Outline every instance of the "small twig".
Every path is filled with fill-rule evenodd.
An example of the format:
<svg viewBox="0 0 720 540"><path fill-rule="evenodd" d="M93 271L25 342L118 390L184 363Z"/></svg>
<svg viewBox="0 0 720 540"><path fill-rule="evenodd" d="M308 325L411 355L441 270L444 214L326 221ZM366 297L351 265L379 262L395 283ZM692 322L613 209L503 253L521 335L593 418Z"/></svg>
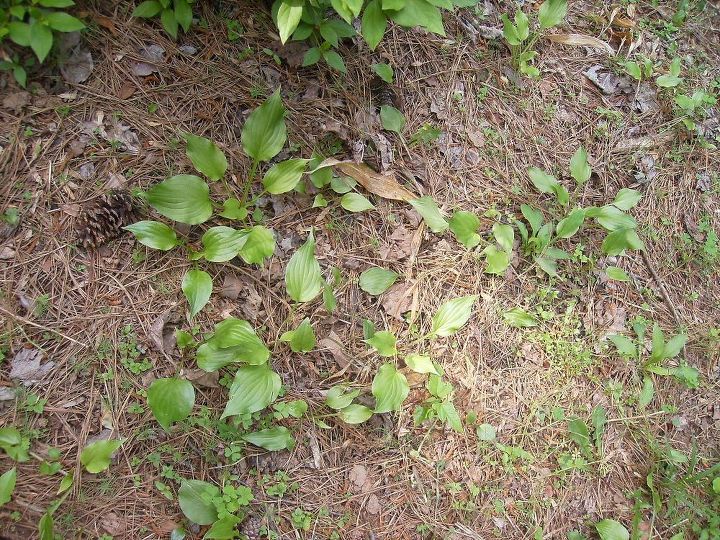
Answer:
<svg viewBox="0 0 720 540"><path fill-rule="evenodd" d="M13 313L0 306L0 312L1 312L18 322L32 326L40 329L46 331L53 333L67 340L88 349L88 345L77 340L60 332L34 322Z"/></svg>
<svg viewBox="0 0 720 540"><path fill-rule="evenodd" d="M663 299L668 306L679 329L683 325L677 311L665 287L663 282L654 268L645 250L640 251L643 260L648 270L658 286Z"/></svg>

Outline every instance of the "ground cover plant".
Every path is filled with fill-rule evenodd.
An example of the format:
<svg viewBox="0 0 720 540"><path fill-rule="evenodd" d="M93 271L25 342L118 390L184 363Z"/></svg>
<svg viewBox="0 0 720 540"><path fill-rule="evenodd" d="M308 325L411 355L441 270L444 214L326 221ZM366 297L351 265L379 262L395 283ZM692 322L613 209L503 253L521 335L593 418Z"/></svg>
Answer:
<svg viewBox="0 0 720 540"><path fill-rule="evenodd" d="M3 3L0 18L2 123L0 225L0 522L8 538L601 538L716 538L720 527L718 253L718 110L717 7L705 2L395 2L275 2L272 6L219 1L81 2L30 0Z"/></svg>

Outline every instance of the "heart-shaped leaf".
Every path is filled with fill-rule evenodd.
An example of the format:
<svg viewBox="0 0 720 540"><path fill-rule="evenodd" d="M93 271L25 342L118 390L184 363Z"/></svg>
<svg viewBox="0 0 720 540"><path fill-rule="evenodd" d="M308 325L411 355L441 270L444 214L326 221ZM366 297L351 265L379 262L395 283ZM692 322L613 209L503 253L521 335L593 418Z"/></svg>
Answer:
<svg viewBox="0 0 720 540"><path fill-rule="evenodd" d="M212 205L209 195L209 186L200 178L193 175L176 175L156 185L146 192L146 197L149 204L164 216L179 222L192 225L202 223L208 220L212 214Z"/></svg>
<svg viewBox="0 0 720 540"><path fill-rule="evenodd" d="M229 399L221 418L236 415L250 414L262 410L275 400L280 392L281 380L278 374L273 371L266 365L259 366L241 366L237 371L229 393Z"/></svg>
<svg viewBox="0 0 720 540"><path fill-rule="evenodd" d="M242 130L242 143L246 154L256 161L260 162L269 160L278 154L284 145L287 138L286 126L284 121L285 109L282 103L279 89L259 107L250 114Z"/></svg>
<svg viewBox="0 0 720 540"><path fill-rule="evenodd" d="M218 180L224 176L228 166L227 160L223 152L219 149L215 143L203 137L193 135L186 132L183 136L187 143L186 153L197 170L212 180Z"/></svg>
<svg viewBox="0 0 720 540"><path fill-rule="evenodd" d="M372 387L372 392L376 399L375 413L382 413L400 410L402 403L409 393L409 387L406 377L396 369L394 365L390 363L386 363L381 366L378 371L373 380Z"/></svg>
<svg viewBox="0 0 720 540"><path fill-rule="evenodd" d="M379 295L386 291L389 287L393 285L399 276L396 272L382 268L374 267L362 272L359 279L359 285L362 290L372 295Z"/></svg>
<svg viewBox="0 0 720 540"><path fill-rule="evenodd" d="M183 279L181 287L190 307L190 318L194 317L208 302L212 292L213 284L212 278L207 272L196 269L192 269L187 272Z"/></svg>
<svg viewBox="0 0 720 540"><path fill-rule="evenodd" d="M85 467L88 472L95 474L105 470L109 467L111 458L114 452L121 446L123 441L119 440L101 440L90 444L83 449L80 456L80 462Z"/></svg>
<svg viewBox="0 0 720 540"><path fill-rule="evenodd" d="M447 302L441 306L433 317L432 321L431 336L448 336L457 332L468 321L472 314L472 308L477 299L477 295L471 295L454 299Z"/></svg>
<svg viewBox="0 0 720 540"><path fill-rule="evenodd" d="M365 341L370 345L377 350L379 355L389 357L397 354L396 344L397 340L393 333L387 331L379 331L381 332L376 332Z"/></svg>
<svg viewBox="0 0 720 540"><path fill-rule="evenodd" d="M195 392L191 383L185 379L171 378L154 380L147 392L148 405L156 419L165 431L169 431L171 425L175 422L183 420L188 417L192 410L195 400Z"/></svg>
<svg viewBox="0 0 720 540"><path fill-rule="evenodd" d="M149 220L145 220L123 227L132 233L140 243L151 248L165 251L169 250L178 245L178 240L175 231L165 224L160 222Z"/></svg>

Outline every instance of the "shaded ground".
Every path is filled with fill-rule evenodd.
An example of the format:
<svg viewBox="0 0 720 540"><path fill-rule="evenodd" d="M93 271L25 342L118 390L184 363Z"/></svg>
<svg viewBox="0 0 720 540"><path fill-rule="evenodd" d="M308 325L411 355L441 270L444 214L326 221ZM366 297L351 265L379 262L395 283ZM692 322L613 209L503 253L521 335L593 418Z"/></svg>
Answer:
<svg viewBox="0 0 720 540"><path fill-rule="evenodd" d="M179 477L217 481L225 474L236 474L255 494L252 512L284 538L564 538L575 528L593 538L592 524L602 518L616 518L645 538L720 536L706 521L719 509L705 481L691 476L717 463L720 424L718 247L720 188L718 152L688 135L673 112L670 91L660 90L648 112L633 111L633 95L604 95L583 73L598 63L621 72L604 51L539 41L540 80L516 79L502 42L483 39L472 28L497 23L497 14L468 9L446 16L447 38L393 28L374 54L350 42L341 48L350 72L345 77L324 68L298 68L302 51L280 51L267 16L254 9L221 4L225 17L240 21L245 31L238 40L228 41L225 18L205 3L195 8L204 23L174 44L156 25L131 20L125 4L98 2L83 5L97 25L85 35L96 66L88 82L68 88L51 70L34 79L43 85L27 95L3 74L1 210L19 208L21 225L2 239L0 269L2 314L0 384L11 388L9 360L24 347L40 348L56 365L40 383L3 402L0 426L20 426L32 439L33 460L19 465L16 498L0 509L3 535L34 538L38 519L55 496L60 477L37 473L49 446L60 450L63 471L76 470L73 491L56 513L56 529L67 538L165 538L184 521L176 501L165 498L155 482L166 484L175 498ZM148 412L143 392L153 379L196 367L192 354L161 354L151 339L153 323L174 307L185 330L180 280L190 263L180 255L146 250L127 235L93 253L74 246L74 226L82 204L113 188L142 189L173 174L191 170L179 135L185 130L217 141L230 160L231 188L240 196L249 166L238 140L245 117L281 84L294 156L310 157L312 149L347 154L355 141L364 141L368 163L379 165L372 141L381 130L371 97L371 64L383 58L395 68L398 106L408 118L404 139L384 131L394 150L393 172L417 193L432 195L448 215L458 208L484 215L481 231L489 232L495 218L518 217L521 203L553 211L526 178L529 165L553 172L572 190L566 164L580 143L589 149L594 175L574 196L583 205L608 203L623 186L638 189L644 196L633 212L647 247L649 266L636 251L609 261L601 253L602 232L590 228L563 246L575 256L561 265L561 280L541 276L518 252L505 278L486 275L478 252L463 249L452 237L429 234L409 206L373 198L378 210L360 214L345 213L329 191L327 209L312 209L312 193L261 200L267 225L277 233L278 253L264 269L227 263L202 265L225 288L196 319L203 333L228 314L249 320L273 348L272 364L283 380L287 399L306 399L314 415L324 415L322 390L346 380L368 389L380 360L362 343L364 318L399 335L400 356L412 352L409 336L427 329L431 314L447 299L466 294L481 294L474 318L456 337L433 342L429 350L455 386L457 409L497 428L497 444L478 440L472 420L461 435L438 425L413 425L413 408L428 396L417 379L402 412L353 427L325 417L331 428L322 429L309 417L289 422L299 444L293 452L273 456L231 444L234 434L218 425L228 390L199 385L195 414L167 436ZM674 9L639 3L618 12L610 4L572 2L566 30L601 37L617 49L624 28L609 22L616 17L634 21L644 37L636 50L655 59L661 74L675 55L683 58L685 87L718 93L718 12L710 5L673 34L666 27ZM644 409L637 406L642 380L636 365L620 358L603 338L611 333L628 333L636 316L660 323L668 335L688 331L685 360L700 371L701 387L690 390L673 378L655 376L655 399ZM291 316L282 281L285 262L314 226L322 270L339 269L338 308L331 316L317 300ZM127 440L108 473L81 475L77 451L105 429ZM335 332L347 358L322 346L306 356L293 355L277 338L308 315L315 323L319 341ZM577 416L589 422L591 410L601 405L609 418L602 439L589 458L569 436L567 419ZM403 283L377 299L357 287L358 273L374 264L400 272ZM503 312L519 305L543 319L538 327L517 330L503 323ZM150 43L166 51L149 76L134 75L133 66ZM409 137L427 123L443 132L437 141L412 145ZM91 136L100 124L125 137L125 146ZM621 266L632 278L628 283L608 280L603 268ZM390 303L405 301L411 322L392 316ZM41 415L29 409L28 392L47 400ZM654 510L646 476L653 472L660 504ZM650 267L669 292L666 302ZM0 472L13 466L2 454Z"/></svg>

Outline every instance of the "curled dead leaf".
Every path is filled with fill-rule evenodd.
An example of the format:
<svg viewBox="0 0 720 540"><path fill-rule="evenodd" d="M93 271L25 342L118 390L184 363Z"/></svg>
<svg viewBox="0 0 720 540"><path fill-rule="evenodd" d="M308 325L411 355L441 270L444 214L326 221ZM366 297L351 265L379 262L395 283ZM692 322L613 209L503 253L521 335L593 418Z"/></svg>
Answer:
<svg viewBox="0 0 720 540"><path fill-rule="evenodd" d="M553 42L567 45L578 46L584 46L604 50L610 55L616 55L615 50L606 42L595 37L583 34L550 34L545 37Z"/></svg>
<svg viewBox="0 0 720 540"><path fill-rule="evenodd" d="M357 181L361 185L369 192L386 199L405 201L405 203L418 197L397 182L394 176L380 174L374 171L364 163L357 163L349 161L341 161L331 158L322 162L315 170L326 167L331 166L335 167L343 173Z"/></svg>

